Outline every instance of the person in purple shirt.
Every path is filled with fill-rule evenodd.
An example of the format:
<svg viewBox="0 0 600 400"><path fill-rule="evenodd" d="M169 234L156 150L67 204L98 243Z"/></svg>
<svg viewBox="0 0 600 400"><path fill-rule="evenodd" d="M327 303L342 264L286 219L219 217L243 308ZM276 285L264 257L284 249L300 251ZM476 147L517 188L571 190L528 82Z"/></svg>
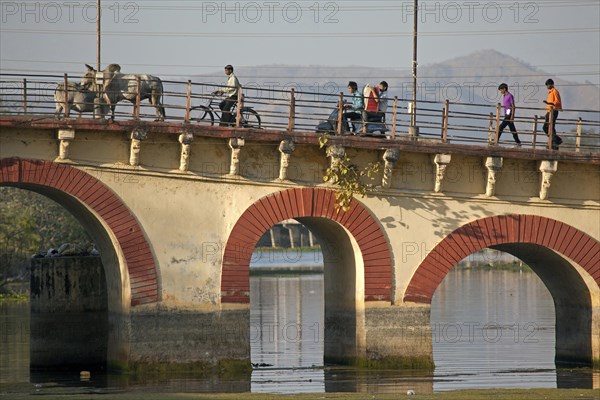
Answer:
<svg viewBox="0 0 600 400"><path fill-rule="evenodd" d="M505 82L499 85L498 89L503 96L502 102L502 106L504 110L504 119L499 127L498 134L498 142L504 129L508 126L511 132L516 143L515 147L521 147L521 142L514 124L515 104L513 95L508 91L508 86Z"/></svg>

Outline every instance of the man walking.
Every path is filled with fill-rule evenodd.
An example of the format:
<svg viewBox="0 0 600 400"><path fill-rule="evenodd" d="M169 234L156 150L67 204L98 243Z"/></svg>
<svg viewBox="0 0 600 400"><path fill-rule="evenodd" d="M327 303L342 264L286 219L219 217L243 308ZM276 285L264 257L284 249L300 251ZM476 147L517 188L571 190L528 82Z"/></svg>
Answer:
<svg viewBox="0 0 600 400"><path fill-rule="evenodd" d="M545 84L548 90L547 100L542 101L546 104L546 109L545 122L543 126L543 131L549 135L550 128L551 129L552 141L552 150L558 150L558 146L562 143L562 139L557 135L555 126L559 111L562 111L562 104L560 94L554 86L554 82L552 79L548 79ZM550 126L550 114L552 113L551 127Z"/></svg>
<svg viewBox="0 0 600 400"><path fill-rule="evenodd" d="M512 94L508 91L508 86L505 82L499 85L498 89L503 96L502 102L502 106L504 109L504 119L499 127L498 134L498 142L504 129L508 126L513 136L513 138L516 143L515 147L521 147L521 142L519 138L514 124L515 106L514 98Z"/></svg>

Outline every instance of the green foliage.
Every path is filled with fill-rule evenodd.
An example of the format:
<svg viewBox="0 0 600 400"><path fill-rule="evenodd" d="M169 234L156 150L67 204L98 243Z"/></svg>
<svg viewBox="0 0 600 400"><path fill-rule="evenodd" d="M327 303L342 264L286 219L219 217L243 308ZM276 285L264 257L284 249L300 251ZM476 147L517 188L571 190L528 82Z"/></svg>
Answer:
<svg viewBox="0 0 600 400"><path fill-rule="evenodd" d="M21 292L22 293L18 293L6 294L0 293L0 304L7 303L24 303L29 301L29 295L30 294Z"/></svg>
<svg viewBox="0 0 600 400"><path fill-rule="evenodd" d="M374 180L375 175L380 171L381 165L379 162L371 163L361 169L357 165L353 164L351 159L344 152L343 156L332 161L323 178L324 182L329 182L337 186L336 193L336 210L341 209L346 212L350 207L351 201L355 195L359 195L363 197L374 189L374 185L363 182L366 180ZM326 133L319 137L320 148L326 148L329 155L328 139Z"/></svg>
<svg viewBox="0 0 600 400"><path fill-rule="evenodd" d="M64 243L84 243L89 242L86 232L76 219L61 206L48 198L33 192L9 187L0 187L0 290L11 281L24 279L29 269L29 259L33 254L51 247L57 247Z"/></svg>

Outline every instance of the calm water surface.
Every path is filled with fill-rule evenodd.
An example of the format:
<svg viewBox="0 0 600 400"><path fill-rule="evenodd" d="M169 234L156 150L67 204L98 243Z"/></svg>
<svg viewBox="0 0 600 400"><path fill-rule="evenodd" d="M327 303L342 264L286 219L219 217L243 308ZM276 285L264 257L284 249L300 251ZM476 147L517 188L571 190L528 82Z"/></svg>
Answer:
<svg viewBox="0 0 600 400"><path fill-rule="evenodd" d="M433 374L414 371L371 371L323 366L323 274L254 275L251 279L251 361L255 365L250 382L225 381L217 378L197 378L190 375L136 379L120 376L96 377L89 382L79 382L78 377L57 374L52 376L31 376L29 370L29 304L0 305L0 394L14 392L50 393L57 390L77 392L146 391L209 392L234 391L273 392L305 392L344 391L378 393L405 393L408 388L422 393L467 388L521 388L592 387L592 380L600 381L600 377L589 370L556 370L554 366L554 307L550 294L535 274L503 271L455 270L444 279L433 299L431 313L433 352L436 368ZM259 256L252 267L257 269L271 265L275 261L261 262ZM318 256L310 255L305 264L320 263Z"/></svg>

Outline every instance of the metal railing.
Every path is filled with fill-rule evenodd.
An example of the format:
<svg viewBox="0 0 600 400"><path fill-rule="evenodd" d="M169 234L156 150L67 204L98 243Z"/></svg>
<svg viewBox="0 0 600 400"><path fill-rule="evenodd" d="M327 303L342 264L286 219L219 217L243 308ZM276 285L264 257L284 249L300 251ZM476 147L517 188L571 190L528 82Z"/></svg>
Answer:
<svg viewBox="0 0 600 400"><path fill-rule="evenodd" d="M348 133L343 115L343 104L352 100L344 93L328 94L290 90L281 90L257 87L245 87L238 97L235 110L228 125L241 128L299 132L326 133L336 135L355 134L384 139L415 139L409 132L411 115L407 106L412 100L392 97L383 123L364 118L357 122L358 132ZM68 103L69 97L84 91L69 76L0 74L0 116L23 116L41 118L55 117L66 118L97 118L109 116L108 110L103 110L102 101L81 95ZM483 104L442 101L418 101L416 118L419 129L418 140L430 140L445 143L483 145L515 145L511 133L507 128L499 139L499 126L503 120L501 104ZM216 97L211 93L222 87L212 84L167 80L163 83L162 103L166 111L165 121L170 123L218 125L221 112L217 105L224 97ZM561 151L600 153L600 110L561 110L556 123L556 132L563 140ZM552 148L551 137L542 130L546 110L542 108L518 107L514 120L523 148ZM155 107L146 101L141 101L140 79L129 84L135 95L135 106L120 101L115 110L115 119L130 119L151 120L155 118ZM55 91L62 93L61 102L55 102ZM385 127L383 134L377 127ZM92 97L102 97L93 92ZM211 116L205 114L212 108Z"/></svg>

